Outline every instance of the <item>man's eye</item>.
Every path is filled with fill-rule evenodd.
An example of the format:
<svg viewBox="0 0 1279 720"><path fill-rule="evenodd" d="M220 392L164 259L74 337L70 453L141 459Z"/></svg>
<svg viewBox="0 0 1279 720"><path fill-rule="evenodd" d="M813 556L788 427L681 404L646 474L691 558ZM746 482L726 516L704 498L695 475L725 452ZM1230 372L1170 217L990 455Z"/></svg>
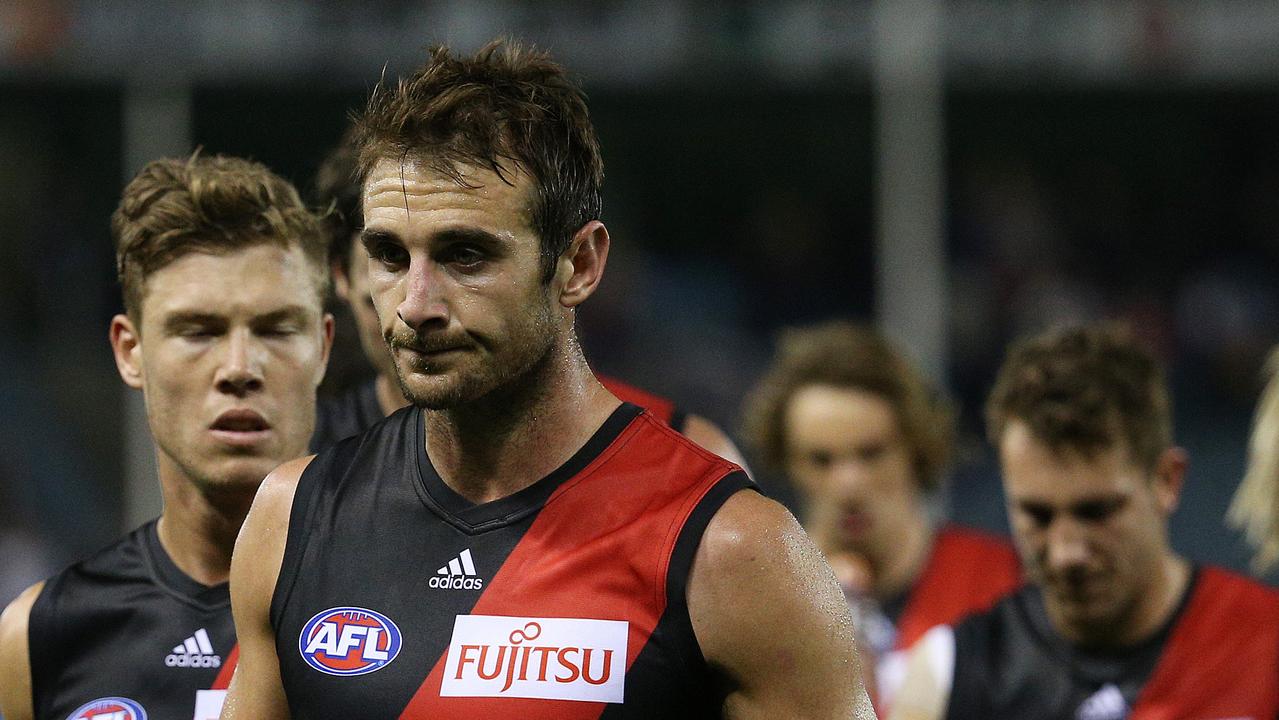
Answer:
<svg viewBox="0 0 1279 720"><path fill-rule="evenodd" d="M484 253L476 248L468 246L458 246L449 250L449 259L452 263L466 267L469 267L477 265L486 259Z"/></svg>
<svg viewBox="0 0 1279 720"><path fill-rule="evenodd" d="M370 250L370 258L387 266L400 266L406 264L408 260L408 255L404 248L390 243L380 243Z"/></svg>
<svg viewBox="0 0 1279 720"><path fill-rule="evenodd" d="M1122 502L1112 501L1083 502L1073 509L1074 516L1081 521L1088 522L1103 522L1115 514L1122 507Z"/></svg>
<svg viewBox="0 0 1279 720"><path fill-rule="evenodd" d="M1032 521L1034 525L1040 528L1046 528L1051 524L1055 513L1050 509L1038 507L1023 507L1022 512Z"/></svg>
<svg viewBox="0 0 1279 720"><path fill-rule="evenodd" d="M833 464L833 457L831 453L825 452L811 452L808 456L809 463L813 466L820 469L827 469Z"/></svg>
<svg viewBox="0 0 1279 720"><path fill-rule="evenodd" d="M260 335L268 337L283 337L292 335L297 333L297 327L290 325L269 326L258 331Z"/></svg>

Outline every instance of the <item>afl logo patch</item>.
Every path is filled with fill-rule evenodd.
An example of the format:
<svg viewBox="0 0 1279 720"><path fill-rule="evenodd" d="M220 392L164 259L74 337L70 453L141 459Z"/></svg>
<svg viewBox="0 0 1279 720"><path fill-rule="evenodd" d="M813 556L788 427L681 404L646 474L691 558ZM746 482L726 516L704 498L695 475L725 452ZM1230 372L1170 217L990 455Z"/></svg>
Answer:
<svg viewBox="0 0 1279 720"><path fill-rule="evenodd" d="M81 706L68 716L67 720L146 720L147 714L140 704L130 699L119 697L109 697L94 700Z"/></svg>
<svg viewBox="0 0 1279 720"><path fill-rule="evenodd" d="M341 676L361 675L377 671L394 660L401 647L401 634L396 625L386 616L371 610L354 607L336 607L317 613L304 626L299 638L299 652L310 667L326 674Z"/></svg>

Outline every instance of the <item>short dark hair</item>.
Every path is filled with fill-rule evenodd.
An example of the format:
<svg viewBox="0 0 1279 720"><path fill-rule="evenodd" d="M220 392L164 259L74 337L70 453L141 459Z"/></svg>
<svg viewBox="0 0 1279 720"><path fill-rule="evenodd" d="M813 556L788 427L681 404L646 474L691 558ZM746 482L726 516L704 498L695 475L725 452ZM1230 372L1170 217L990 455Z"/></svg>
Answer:
<svg viewBox="0 0 1279 720"><path fill-rule="evenodd" d="M357 170L358 150L356 146L353 129L348 129L339 142L327 155L316 172L310 198L312 205L321 210L321 226L327 238L330 262L337 262L342 271L349 274L351 249L354 236L362 227L361 187Z"/></svg>
<svg viewBox="0 0 1279 720"><path fill-rule="evenodd" d="M775 471L784 471L788 453L786 441L786 412L795 393L808 386L829 386L867 392L883 399L891 406L910 454L919 487L927 492L939 488L954 445L954 416L950 405L882 334L873 329L839 320L816 325L783 330L774 360L747 399L744 410L744 436L765 467Z"/></svg>
<svg viewBox="0 0 1279 720"><path fill-rule="evenodd" d="M317 289L322 300L327 289L328 275L325 244L315 215L306 208L293 185L257 162L223 155L203 156L198 151L185 159L158 159L145 166L124 189L121 200L110 221L116 247L117 274L122 287L126 313L139 320L147 277L190 252L223 253L263 243L299 246L318 274Z"/></svg>
<svg viewBox="0 0 1279 720"><path fill-rule="evenodd" d="M529 174L535 186L535 198L531 198L530 223L539 236L544 282L553 276L556 259L567 249L574 233L586 223L600 217L603 164L583 92L547 54L511 41L495 40L469 58L456 57L445 45L432 48L427 63L392 87L380 82L372 93L365 110L355 121L360 178L366 178L373 165L384 158L417 160L463 186L469 186L458 166L465 164L487 167L510 185L513 168Z"/></svg>
<svg viewBox="0 0 1279 720"><path fill-rule="evenodd" d="M1059 328L1015 343L1002 365L987 404L987 428L990 441L997 446L1009 424L1015 420L1026 424L1034 437L1057 452L1072 450L1089 456L1113 446L1119 439L1125 441L1132 460L1148 470L1154 469L1161 453L1172 445L1171 401L1161 366L1149 352L1137 344L1127 330L1114 324Z"/></svg>

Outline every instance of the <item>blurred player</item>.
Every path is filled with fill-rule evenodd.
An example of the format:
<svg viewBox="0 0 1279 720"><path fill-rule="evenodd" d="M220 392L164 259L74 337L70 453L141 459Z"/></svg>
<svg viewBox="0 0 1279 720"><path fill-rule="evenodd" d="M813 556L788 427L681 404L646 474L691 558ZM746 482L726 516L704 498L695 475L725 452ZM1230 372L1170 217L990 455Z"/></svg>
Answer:
<svg viewBox="0 0 1279 720"><path fill-rule="evenodd" d="M323 375L332 334L332 319L321 311L327 280L324 247L315 217L303 207L293 187L258 164L234 158L194 156L187 160L160 160L147 165L126 188L112 222L126 313L111 319L110 340L122 380L144 393L164 503L163 514L113 545L25 592L7 608L0 624L0 705L7 720L121 719L215 717L236 657L227 581L234 541L260 482L275 465L303 454L313 425L315 391Z"/></svg>
<svg viewBox="0 0 1279 720"><path fill-rule="evenodd" d="M828 559L858 612L864 642L878 659L876 707L887 707L904 669L904 650L934 624L953 622L967 613L987 608L1019 583L1020 574L1014 550L1005 540L952 525L937 526L929 510L930 497L938 490L952 450L953 420L949 409L914 367L876 331L838 321L784 332L776 357L745 405L746 435L766 465L788 477L802 498L804 525Z"/></svg>
<svg viewBox="0 0 1279 720"><path fill-rule="evenodd" d="M374 377L336 396L319 398L316 429L311 441L311 452L316 452L337 441L363 431L382 418L409 404L400 389L395 370L368 287L368 255L361 241L360 186L356 178L356 149L349 131L339 145L328 155L317 173L315 184L315 199L320 207L332 206L332 211L325 216L325 229L329 239L330 259L336 294L349 305L363 351L376 372ZM597 376L601 383L618 398L645 408L660 420L708 450L744 467L745 462L736 446L722 429L704 417L686 413L672 401L609 377Z"/></svg>
<svg viewBox="0 0 1279 720"><path fill-rule="evenodd" d="M232 574L241 657L224 718L339 717L388 718L853 717L870 711L860 686L848 612L828 570L802 530L782 507L756 494L742 470L690 442L632 404L621 404L592 376L574 336L574 310L593 293L602 275L611 241L599 218L602 165L582 94L549 57L517 46L493 44L467 59L436 48L427 65L393 87L378 86L358 126L371 292L401 385L415 405L310 459L287 464L264 483L238 543Z"/></svg>
<svg viewBox="0 0 1279 720"><path fill-rule="evenodd" d="M989 436L998 447L1011 524L1028 575L1029 585L988 612L930 631L913 651L908 677L895 710L898 718L1077 718L1085 720L1180 718L1275 718L1279 710L1279 594L1252 581L1213 567L1192 565L1169 547L1167 521L1177 505L1187 465L1186 453L1173 445L1170 401L1160 368L1151 356L1113 328L1095 327L1051 332L1015 345L1002 368L988 404Z"/></svg>
<svg viewBox="0 0 1279 720"><path fill-rule="evenodd" d="M1257 407L1249 445L1248 462L1245 477L1232 503L1229 514L1232 524L1245 530L1247 539L1255 547L1254 570L1260 573L1272 570L1279 561L1279 347L1271 352L1267 365L1268 381Z"/></svg>

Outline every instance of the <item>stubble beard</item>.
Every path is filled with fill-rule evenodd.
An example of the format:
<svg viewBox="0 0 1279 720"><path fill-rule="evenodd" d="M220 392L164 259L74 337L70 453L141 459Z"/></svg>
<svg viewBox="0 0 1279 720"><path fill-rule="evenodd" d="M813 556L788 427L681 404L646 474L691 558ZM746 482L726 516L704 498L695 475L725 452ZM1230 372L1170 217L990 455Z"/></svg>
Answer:
<svg viewBox="0 0 1279 720"><path fill-rule="evenodd" d="M496 390L516 385L536 367L543 365L556 344L553 316L548 302L538 302L538 311L516 336L510 339L502 352L488 355L488 361L471 357L457 369L457 377L450 379L439 378L428 382L426 387L414 386L406 380L406 375L415 371L394 356L393 348L396 341L390 340L396 379L402 393L415 407L435 411L457 409L480 400ZM468 353L481 353L477 343Z"/></svg>

